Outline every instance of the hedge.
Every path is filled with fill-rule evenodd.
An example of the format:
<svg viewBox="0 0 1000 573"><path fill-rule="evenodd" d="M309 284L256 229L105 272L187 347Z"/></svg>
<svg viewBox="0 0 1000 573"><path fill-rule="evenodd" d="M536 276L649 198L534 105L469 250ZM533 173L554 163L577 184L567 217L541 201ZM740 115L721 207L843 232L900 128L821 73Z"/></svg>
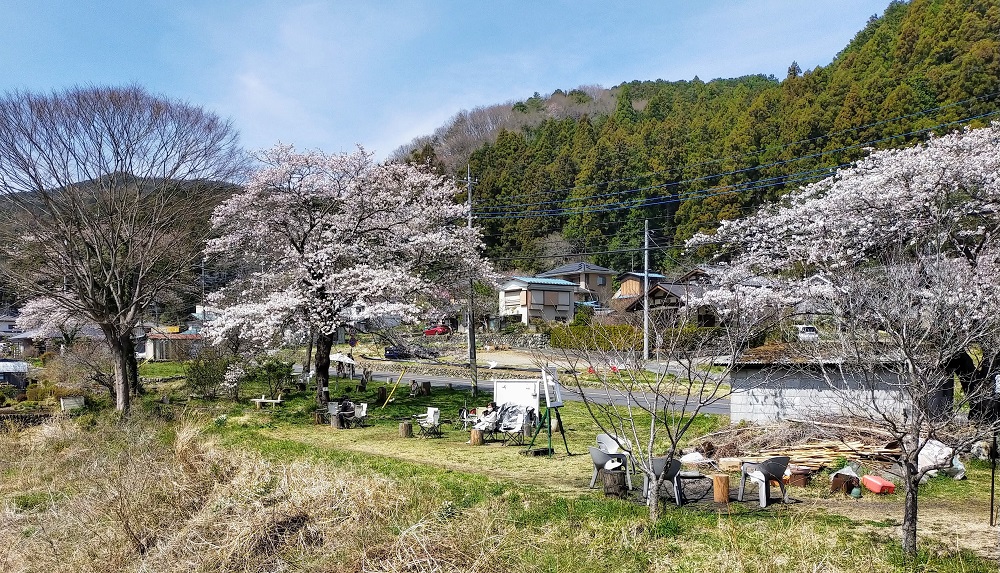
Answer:
<svg viewBox="0 0 1000 573"><path fill-rule="evenodd" d="M625 351L642 349L643 337L641 329L628 325L602 325L568 326L559 325L552 328L550 343L552 348L583 350Z"/></svg>
<svg viewBox="0 0 1000 573"><path fill-rule="evenodd" d="M552 328L550 344L552 348L583 350L624 351L637 351L643 348L642 329L629 325L603 325L571 326L557 325ZM719 327L696 327L692 325L684 327L681 331L670 329L661 333L665 339L674 343L678 348L693 349L704 347L711 344L713 339L721 335Z"/></svg>

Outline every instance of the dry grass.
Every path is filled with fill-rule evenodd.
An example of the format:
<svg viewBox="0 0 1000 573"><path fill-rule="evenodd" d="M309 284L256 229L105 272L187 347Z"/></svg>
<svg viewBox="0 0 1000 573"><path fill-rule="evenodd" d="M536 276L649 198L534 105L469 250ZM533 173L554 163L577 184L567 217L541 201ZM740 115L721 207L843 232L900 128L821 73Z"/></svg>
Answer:
<svg viewBox="0 0 1000 573"><path fill-rule="evenodd" d="M668 510L661 522L649 523L641 506L587 492L590 457L524 458L517 448L475 448L450 440L400 440L391 426L337 432L321 427L284 427L265 431L228 427L216 430L223 440L246 447L225 446L202 430L206 426L188 421L173 425L137 418L123 423L102 419L87 429L61 419L25 432L0 434L0 545L0 572L126 571L176 572L350 571L401 572L682 571L773 572L862 571L877 573L899 570L886 527L873 537L872 527L844 518L828 519L805 503L760 511L734 506L731 513L695 507ZM934 562L937 571L980 571L983 561L948 557Z"/></svg>

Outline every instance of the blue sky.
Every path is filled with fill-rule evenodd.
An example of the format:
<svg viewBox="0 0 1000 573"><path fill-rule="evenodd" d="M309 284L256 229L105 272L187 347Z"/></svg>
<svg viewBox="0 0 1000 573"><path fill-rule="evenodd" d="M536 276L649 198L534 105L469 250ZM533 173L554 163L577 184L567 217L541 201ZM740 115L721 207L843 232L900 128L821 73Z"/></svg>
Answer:
<svg viewBox="0 0 1000 573"><path fill-rule="evenodd" d="M591 84L609 87L630 80L713 78L762 73L783 77L793 59L804 69L828 64L874 13L881 15L890 0L803 1L797 0L530 1L378 1L156 0L108 1L0 0L0 90L49 91L77 85L141 84L153 92L206 107L235 123L247 148L258 149L280 142L329 151L348 151L361 144L381 158L416 136L429 134L458 111Z"/></svg>

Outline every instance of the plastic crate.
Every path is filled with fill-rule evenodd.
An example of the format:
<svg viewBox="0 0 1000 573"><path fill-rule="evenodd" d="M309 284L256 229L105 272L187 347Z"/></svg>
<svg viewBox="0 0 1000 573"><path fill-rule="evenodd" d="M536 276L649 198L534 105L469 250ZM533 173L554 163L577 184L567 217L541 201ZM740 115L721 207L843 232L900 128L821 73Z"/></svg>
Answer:
<svg viewBox="0 0 1000 573"><path fill-rule="evenodd" d="M860 479L865 488L875 493L882 494L889 494L894 493L895 488L895 484L881 477L872 475L866 475Z"/></svg>

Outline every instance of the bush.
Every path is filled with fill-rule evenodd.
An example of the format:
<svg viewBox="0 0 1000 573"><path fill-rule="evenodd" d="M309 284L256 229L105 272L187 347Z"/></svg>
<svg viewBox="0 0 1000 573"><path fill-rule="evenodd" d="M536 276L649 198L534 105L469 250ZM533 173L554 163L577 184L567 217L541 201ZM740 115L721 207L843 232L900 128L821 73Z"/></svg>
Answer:
<svg viewBox="0 0 1000 573"><path fill-rule="evenodd" d="M642 331L630 325L610 325L568 326L558 325L552 328L550 344L554 348L585 350L598 350L613 351L636 350L642 348Z"/></svg>
<svg viewBox="0 0 1000 573"><path fill-rule="evenodd" d="M529 321L529 326L536 332L542 334L551 334L552 326L544 320L536 318L530 318Z"/></svg>
<svg viewBox="0 0 1000 573"><path fill-rule="evenodd" d="M208 397L215 397L219 391L224 379L225 374L231 362L228 357L224 357L215 352L201 352L197 357L186 364L185 373L188 387L193 393Z"/></svg>
<svg viewBox="0 0 1000 573"><path fill-rule="evenodd" d="M550 345L554 348L583 350L630 351L643 349L643 337L641 328L630 325L610 325L593 324L586 326L556 326L552 329ZM679 329L669 329L661 331L662 337L672 347L688 349L703 347L719 334L719 327L698 327L690 325Z"/></svg>
<svg viewBox="0 0 1000 573"><path fill-rule="evenodd" d="M53 359L58 357L59 355L51 351L47 351L39 356L40 363L41 361L42 366L47 366Z"/></svg>
<svg viewBox="0 0 1000 573"><path fill-rule="evenodd" d="M587 305L581 305L576 307L574 317L569 326L586 326L591 324L594 316L594 307Z"/></svg>

